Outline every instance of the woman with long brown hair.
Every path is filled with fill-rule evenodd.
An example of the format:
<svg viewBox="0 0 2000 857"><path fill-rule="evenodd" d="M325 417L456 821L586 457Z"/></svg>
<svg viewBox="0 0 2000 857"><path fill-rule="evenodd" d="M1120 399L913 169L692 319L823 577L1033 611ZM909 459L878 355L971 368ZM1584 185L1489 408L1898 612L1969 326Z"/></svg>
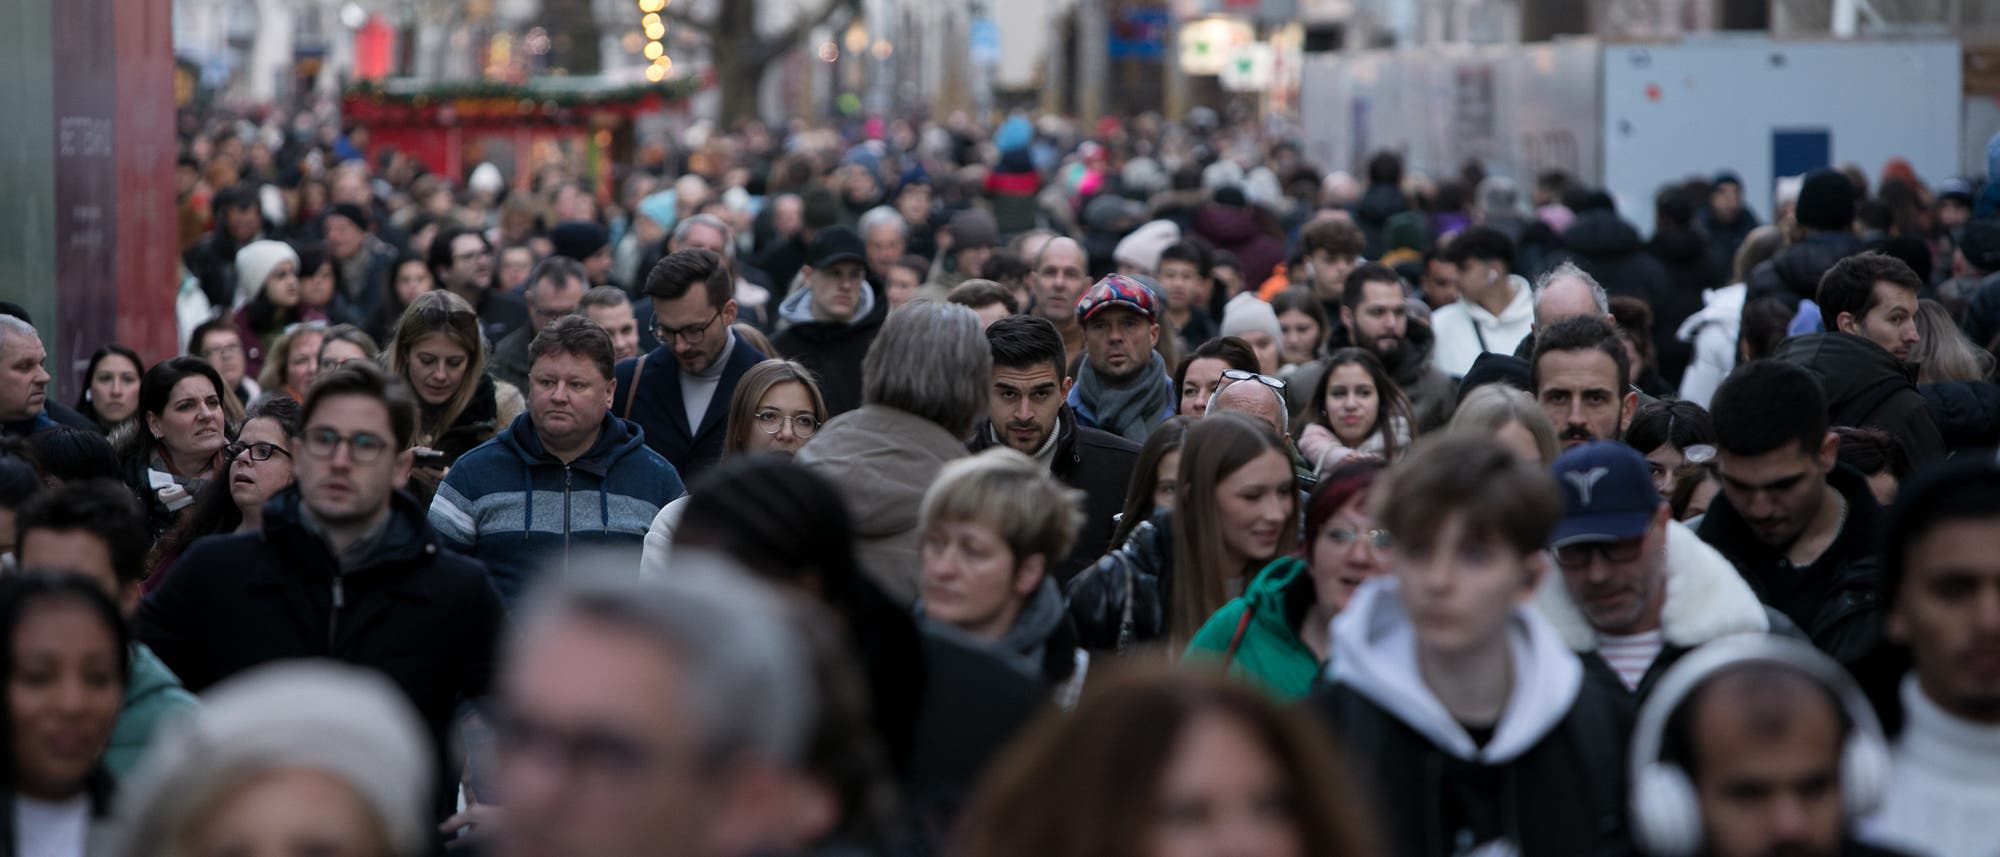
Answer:
<svg viewBox="0 0 2000 857"><path fill-rule="evenodd" d="M1253 689L1207 671L1152 668L1102 679L1086 689L1081 704L1071 713L1048 710L994 764L956 831L955 857L1175 857L1186 854L1228 853L1245 857L1367 856L1380 853L1364 796L1345 773L1347 768L1323 731L1300 711L1283 709Z"/></svg>
<svg viewBox="0 0 2000 857"><path fill-rule="evenodd" d="M1340 348L1327 358L1309 404L1294 428L1301 454L1314 466L1314 473L1324 475L1353 454L1370 454L1392 462L1409 448L1414 420L1411 404L1378 358L1362 348Z"/></svg>
<svg viewBox="0 0 2000 857"><path fill-rule="evenodd" d="M1197 630L1269 561L1293 549L1298 529L1297 493L1285 443L1267 424L1237 413L1211 414L1187 429L1177 476L1178 498L1175 510L1157 515L1121 545L1068 584L1069 610L1085 649L1113 652L1164 638L1176 652L1186 645Z"/></svg>
<svg viewBox="0 0 2000 857"><path fill-rule="evenodd" d="M419 294L399 319L388 347L389 370L409 384L420 404L419 428L412 442L419 450L418 467L446 468L461 455L494 436L505 424L499 411L497 383L485 373L487 357L476 312L463 298L442 289Z"/></svg>

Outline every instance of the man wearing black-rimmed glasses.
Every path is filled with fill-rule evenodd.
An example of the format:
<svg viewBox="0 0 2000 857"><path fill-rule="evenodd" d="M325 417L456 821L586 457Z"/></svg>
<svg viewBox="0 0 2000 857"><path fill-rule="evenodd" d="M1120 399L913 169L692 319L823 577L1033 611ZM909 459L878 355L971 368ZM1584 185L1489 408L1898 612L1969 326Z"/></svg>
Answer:
<svg viewBox="0 0 2000 857"><path fill-rule="evenodd" d="M402 490L413 468L417 407L410 389L372 364L360 363L336 369L313 384L301 408L301 432L290 448L297 484L267 503L261 530L202 538L191 545L133 617L133 631L196 693L250 668L281 659L327 658L377 670L393 681L421 713L432 736L440 770L449 770L450 726L460 704L485 694L504 610L482 563L441 548L418 502ZM445 776L434 794L433 810L440 821L452 813L457 778Z"/></svg>
<svg viewBox="0 0 2000 857"><path fill-rule="evenodd" d="M737 317L733 276L722 257L708 250L695 248L677 251L661 259L646 277L645 288L653 309L653 331L661 346L616 365L612 414L639 423L647 446L671 463L683 480L691 481L719 458L727 431L727 409L742 374L767 357L730 330Z"/></svg>

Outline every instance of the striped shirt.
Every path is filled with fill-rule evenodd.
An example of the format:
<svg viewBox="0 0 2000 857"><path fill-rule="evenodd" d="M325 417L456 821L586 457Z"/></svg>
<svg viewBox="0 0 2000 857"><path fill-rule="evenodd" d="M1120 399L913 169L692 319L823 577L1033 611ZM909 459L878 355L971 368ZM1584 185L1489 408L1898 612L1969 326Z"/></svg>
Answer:
<svg viewBox="0 0 2000 857"><path fill-rule="evenodd" d="M1663 647L1663 632L1657 630L1630 636L1618 636L1600 635L1598 639L1598 653L1618 676L1628 690L1635 690Z"/></svg>

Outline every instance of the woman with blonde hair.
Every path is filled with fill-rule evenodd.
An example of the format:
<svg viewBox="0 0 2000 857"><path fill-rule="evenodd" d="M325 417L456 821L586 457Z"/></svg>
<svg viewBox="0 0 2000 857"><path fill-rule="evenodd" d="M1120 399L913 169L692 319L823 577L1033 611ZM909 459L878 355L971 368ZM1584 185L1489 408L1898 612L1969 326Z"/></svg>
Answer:
<svg viewBox="0 0 2000 857"><path fill-rule="evenodd" d="M318 354L328 326L323 321L300 322L288 326L273 343L258 379L258 386L268 394L280 394L302 402L307 389L318 373Z"/></svg>
<svg viewBox="0 0 2000 857"><path fill-rule="evenodd" d="M1183 854L1227 853L1244 857L1302 857L1306 855L1372 855L1382 853L1369 816L1369 800L1345 772L1349 769L1321 728L1298 709L1285 709L1254 689L1209 671L1152 668L1094 681L1073 713L1048 709L993 765L955 832L956 857L1165 857Z"/></svg>
<svg viewBox="0 0 2000 857"><path fill-rule="evenodd" d="M1447 427L1447 432L1453 434L1465 433L1490 437L1524 459L1544 464L1550 464L1560 453L1555 431L1546 414L1527 392L1502 384L1491 384L1473 390L1460 404Z"/></svg>
<svg viewBox="0 0 2000 857"><path fill-rule="evenodd" d="M388 347L389 370L408 384L420 403L419 428L412 442L418 450L417 466L438 469L446 468L465 452L491 438L512 419L501 413L499 383L485 373L487 355L477 314L463 298L443 289L420 293L399 319Z"/></svg>

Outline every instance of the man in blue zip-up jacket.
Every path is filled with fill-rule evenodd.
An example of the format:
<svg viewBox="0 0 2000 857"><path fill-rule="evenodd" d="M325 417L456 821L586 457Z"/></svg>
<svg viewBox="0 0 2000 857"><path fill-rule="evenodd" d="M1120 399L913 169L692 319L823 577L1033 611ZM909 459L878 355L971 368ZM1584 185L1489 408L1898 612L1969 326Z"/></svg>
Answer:
<svg viewBox="0 0 2000 857"><path fill-rule="evenodd" d="M657 510L683 494L682 481L672 464L646 446L639 425L610 414L614 349L608 333L583 316L568 316L553 323L536 336L530 347L532 361L527 394L529 409L504 432L462 456L449 471L429 508L428 521L446 546L484 561L502 598L511 606L541 569L565 569L572 550L607 546L630 550L635 570L646 533Z"/></svg>

